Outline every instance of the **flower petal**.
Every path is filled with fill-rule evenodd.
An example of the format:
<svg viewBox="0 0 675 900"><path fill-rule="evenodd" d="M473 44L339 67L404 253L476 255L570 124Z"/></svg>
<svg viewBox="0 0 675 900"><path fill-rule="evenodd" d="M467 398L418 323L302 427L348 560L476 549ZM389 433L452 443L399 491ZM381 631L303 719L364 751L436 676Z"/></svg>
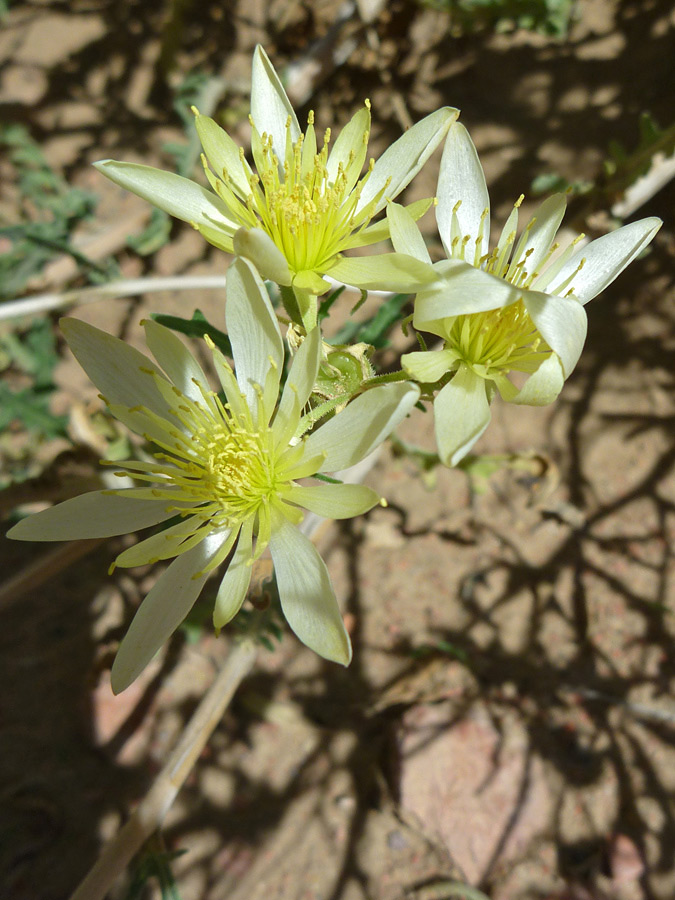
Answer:
<svg viewBox="0 0 675 900"><path fill-rule="evenodd" d="M214 532L193 548L177 557L163 573L139 607L121 644L112 667L111 677L113 693L117 694L126 689L138 676L187 615L197 598L208 576L204 574L199 574L223 542L222 534Z"/></svg>
<svg viewBox="0 0 675 900"><path fill-rule="evenodd" d="M274 434L280 445L288 444L297 429L301 411L307 402L315 384L321 357L321 330L317 326L304 339L293 359L274 421Z"/></svg>
<svg viewBox="0 0 675 900"><path fill-rule="evenodd" d="M259 276L250 263L242 258L236 258L228 269L226 286L227 294L225 315L228 333L231 340L237 380L255 419L258 405L255 384L264 389L271 368L278 388L283 362L283 344L277 319L274 313L266 290Z"/></svg>
<svg viewBox="0 0 675 900"><path fill-rule="evenodd" d="M143 321L147 344L153 355L172 383L186 396L196 402L203 402L203 395L199 385L207 392L211 389L202 368L180 338L169 329L152 320Z"/></svg>
<svg viewBox="0 0 675 900"><path fill-rule="evenodd" d="M233 249L235 254L251 261L263 278L271 280L281 285L291 285L292 277L286 258L269 235L261 229L241 227L233 236Z"/></svg>
<svg viewBox="0 0 675 900"><path fill-rule="evenodd" d="M486 391L486 382L465 365L461 365L456 375L439 393L434 402L435 432L439 454L445 465L454 466L467 454L488 426L491 416Z"/></svg>
<svg viewBox="0 0 675 900"><path fill-rule="evenodd" d="M411 256L401 253L388 253L370 256L342 258L329 270L331 277L346 284L369 290L373 289L405 293L412 293L434 281L435 273L431 266Z"/></svg>
<svg viewBox="0 0 675 900"><path fill-rule="evenodd" d="M521 405L543 406L551 403L556 399L563 387L565 378L560 360L556 354L551 354L528 379L523 387L511 402Z"/></svg>
<svg viewBox="0 0 675 900"><path fill-rule="evenodd" d="M588 303L611 283L635 258L652 240L662 225L662 221L656 217L649 217L622 227L593 241L589 245L578 250L563 267L556 277L554 288L548 288L553 292L558 292L562 289L566 293L572 293L584 304Z"/></svg>
<svg viewBox="0 0 675 900"><path fill-rule="evenodd" d="M569 377L579 359L587 335L587 316L583 307L575 296L564 297L533 291L526 291L523 295L523 302L529 314L543 338L560 358L565 377Z"/></svg>
<svg viewBox="0 0 675 900"><path fill-rule="evenodd" d="M388 199L393 199L409 184L444 138L450 126L459 115L459 111L451 107L444 107L427 116L419 122L415 124L387 149L377 161L364 187L356 210L357 214L375 198L379 192L384 190L382 197L374 209L373 214L384 208Z"/></svg>
<svg viewBox="0 0 675 900"><path fill-rule="evenodd" d="M348 196L359 178L367 152L367 145L370 128L370 111L368 107L364 107L353 116L350 121L341 131L337 138L326 163L327 178L329 183L335 183L341 165L345 176L344 197Z"/></svg>
<svg viewBox="0 0 675 900"><path fill-rule="evenodd" d="M395 251L411 256L431 265L431 260L424 240L414 218L406 208L392 201L387 205L387 218L389 222L391 238Z"/></svg>
<svg viewBox="0 0 675 900"><path fill-rule="evenodd" d="M285 158L287 125L290 117L290 135L293 143L297 142L301 132L295 113L278 76L262 45L257 45L253 56L252 71L251 114L254 122L260 133L266 132L272 136L274 149L281 164Z"/></svg>
<svg viewBox="0 0 675 900"><path fill-rule="evenodd" d="M351 644L344 625L326 566L311 542L286 520L280 517L272 531L270 546L282 609L290 627L303 643L323 658L346 665L351 661Z"/></svg>
<svg viewBox="0 0 675 900"><path fill-rule="evenodd" d="M101 173L123 188L132 192L162 210L186 222L199 226L220 227L231 234L238 226L232 218L225 204L217 195L187 178L149 166L112 160L103 160L93 164Z"/></svg>
<svg viewBox="0 0 675 900"><path fill-rule="evenodd" d="M219 588L216 598L213 616L214 628L219 629L225 626L239 611L243 603L251 581L252 569L251 563L252 555L252 533L253 519L251 518L242 525L236 549Z"/></svg>
<svg viewBox="0 0 675 900"><path fill-rule="evenodd" d="M343 411L321 426L305 440L306 454L310 458L322 452L326 454L322 469L329 472L338 471L348 468L367 456L391 433L410 411L419 398L420 392L418 387L409 383L399 382L375 387L353 400Z"/></svg>
<svg viewBox="0 0 675 900"><path fill-rule="evenodd" d="M422 289L416 298L413 322L416 328L434 331L425 326L435 321L455 316L482 312L507 306L519 300L523 296L523 291L501 278L496 277L461 260L443 260L433 266L437 279L430 285Z"/></svg>
<svg viewBox="0 0 675 900"><path fill-rule="evenodd" d="M233 243L233 236L240 223L226 230L220 230L216 228L199 225L198 231L206 241L219 249L231 254L234 254Z"/></svg>
<svg viewBox="0 0 675 900"><path fill-rule="evenodd" d="M146 442L155 444L166 449L167 443L174 445L181 440L181 434L185 438L185 428L173 415L166 418L159 418L150 414L142 408L131 408L118 404L109 404L108 410L112 415L133 432L143 437Z"/></svg>
<svg viewBox="0 0 675 900"><path fill-rule="evenodd" d="M390 228L388 220L385 218L364 227L362 227L355 231L340 244L340 252L359 247L366 246L386 240L390 237Z"/></svg>
<svg viewBox="0 0 675 900"><path fill-rule="evenodd" d="M198 531L200 523L190 516L187 520L182 520L176 524L157 533L129 547L117 556L115 560L115 567L127 568L154 563L162 559L166 559L179 555L181 551L181 545Z"/></svg>
<svg viewBox="0 0 675 900"><path fill-rule="evenodd" d="M196 130L208 161L217 176L224 180L228 180L232 182L237 191L246 196L250 193L249 179L252 174L250 167L241 153L240 149L228 134L211 118L198 114L195 119Z"/></svg>
<svg viewBox="0 0 675 900"><path fill-rule="evenodd" d="M358 230L345 240L340 246L341 251L369 245L390 238L390 232L389 219L385 218ZM413 202L403 207L415 222L426 213L433 203L433 198L426 198Z"/></svg>
<svg viewBox="0 0 675 900"><path fill-rule="evenodd" d="M104 538L136 531L165 521L176 514L175 506L161 500L141 500L125 497L123 491L113 494L106 491L94 491L77 496L21 520L6 535L12 539L38 541L62 541L92 538Z"/></svg>
<svg viewBox="0 0 675 900"><path fill-rule="evenodd" d="M293 276L293 285L297 290L307 292L310 294L319 295L324 293L330 289L330 283L326 281L316 272L312 270L303 270L296 272ZM331 267L327 266L326 271L332 271Z"/></svg>
<svg viewBox="0 0 675 900"><path fill-rule="evenodd" d="M380 502L380 495L372 489L360 484L323 484L319 485L301 486L293 485L283 498L325 518L338 519L345 519L360 515L368 511Z"/></svg>
<svg viewBox="0 0 675 900"><path fill-rule="evenodd" d="M152 360L126 343L87 323L73 318L62 318L58 323L72 352L91 380L109 403L130 407L145 406L159 415L167 416L168 408L152 376L163 377Z"/></svg>
<svg viewBox="0 0 675 900"><path fill-rule="evenodd" d="M471 236L469 246L474 249L481 230L481 218L485 210L489 210L482 223L482 234L478 256L482 256L487 252L490 228L490 201L483 170L475 147L465 127L459 123L454 123L448 133L441 161L437 190L438 202L436 213L439 233L448 257L452 257L452 217L459 202L461 202L455 213L462 234Z"/></svg>
<svg viewBox="0 0 675 900"><path fill-rule="evenodd" d="M523 245L517 247L513 254L515 262L523 260L522 270L529 276L534 275L542 262L548 254L563 218L566 208L566 195L562 193L557 193L548 198L538 207L523 234ZM528 256L524 255L529 252Z"/></svg>
<svg viewBox="0 0 675 900"><path fill-rule="evenodd" d="M441 350L420 351L404 354L401 358L401 366L406 373L416 381L423 383L431 383L437 381L450 370L457 359L457 354L454 350L445 349Z"/></svg>

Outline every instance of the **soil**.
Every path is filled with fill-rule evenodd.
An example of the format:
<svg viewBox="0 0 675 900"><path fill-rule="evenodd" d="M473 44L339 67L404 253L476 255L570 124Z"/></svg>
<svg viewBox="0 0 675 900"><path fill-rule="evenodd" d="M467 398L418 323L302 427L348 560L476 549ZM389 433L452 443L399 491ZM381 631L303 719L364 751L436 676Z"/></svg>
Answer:
<svg viewBox="0 0 675 900"><path fill-rule="evenodd" d="M324 533L321 544L353 636L355 659L347 670L321 662L288 635L246 681L166 820L163 848L182 852L171 865L183 900L296 898L300 900L446 900L458 882L480 888L493 900L665 900L675 893L675 605L673 448L675 347L673 184L642 205L635 216L659 215L666 221L651 250L589 307L589 338L581 362L555 405L540 410L495 404L492 425L475 449L507 459L491 476L440 469L424 477L412 460L384 451L368 479L390 505ZM321 126L344 124L367 95L373 105L373 152L378 152L408 124L446 102L460 108L483 161L498 223L522 191L532 205L531 179L552 170L571 181L597 178L612 139L636 147L639 115L648 110L664 128L672 123L675 19L669 2L580 1L568 36L560 40L517 29L456 34L446 13L413 2L361 3L376 14L366 26L346 3L326 2L114 3L104 0L13 3L0 33L0 81L5 120L26 124L56 171L101 195L95 219L82 226L78 238L90 254L115 252L123 275L225 272L226 258L177 223L168 244L152 257L141 258L114 237L138 229L147 206L105 182L89 165L106 156L168 166L164 142L184 139L170 92L193 69L222 79L218 110L235 138L246 143L250 56L258 41L285 72L301 118L313 107ZM5 597L0 612L0 880L3 896L17 900L52 900L68 896L149 783L229 648L207 629L196 642L179 633L139 681L117 699L110 692L109 667L126 622L157 573L151 570L105 573L122 539L84 547L79 560L56 555L23 595ZM152 310L187 315L197 305L215 324L222 320L222 295L204 291L98 303L75 309L75 314L138 343L140 320ZM91 449L82 448L20 496L42 501L81 490L97 477ZM96 407L96 394L64 351L54 408L77 413ZM4 542L0 552L6 581L54 549ZM433 448L432 416L416 412L399 431L404 439ZM434 193L438 153L408 193L408 200ZM570 218L592 232L609 224L575 201ZM61 288L72 274L63 260L34 287ZM0 203L11 220L16 199L9 184ZM371 298L358 315L370 315L378 301Z"/></svg>

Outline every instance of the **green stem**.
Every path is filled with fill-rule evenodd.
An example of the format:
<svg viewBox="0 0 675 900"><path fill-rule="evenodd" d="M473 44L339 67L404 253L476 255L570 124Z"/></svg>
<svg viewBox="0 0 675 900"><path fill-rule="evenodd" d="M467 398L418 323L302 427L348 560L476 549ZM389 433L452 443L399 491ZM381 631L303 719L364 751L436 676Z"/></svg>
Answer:
<svg viewBox="0 0 675 900"><path fill-rule="evenodd" d="M396 435L390 435L390 441L395 451L410 458L417 460L423 470L429 470L442 463L438 454L424 449L418 446L405 441Z"/></svg>
<svg viewBox="0 0 675 900"><path fill-rule="evenodd" d="M317 324L317 297L309 292L297 289L291 286L279 285L282 302L290 319L296 324L302 326L308 334Z"/></svg>
<svg viewBox="0 0 675 900"><path fill-rule="evenodd" d="M363 383L363 388L365 389L380 384L407 381L414 381L402 370L396 372L373 376Z"/></svg>

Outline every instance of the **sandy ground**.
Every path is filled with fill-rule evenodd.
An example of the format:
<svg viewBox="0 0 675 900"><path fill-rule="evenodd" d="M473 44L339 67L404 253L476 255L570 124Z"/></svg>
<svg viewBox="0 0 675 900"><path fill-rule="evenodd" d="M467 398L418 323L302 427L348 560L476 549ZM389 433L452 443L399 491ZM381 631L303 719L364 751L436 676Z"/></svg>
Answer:
<svg viewBox="0 0 675 900"><path fill-rule="evenodd" d="M390 505L324 533L321 543L352 632L356 658L348 671L320 662L288 635L246 681L167 820L162 839L169 850L186 850L173 865L183 899L446 900L454 880L478 886L494 900L666 900L675 891L675 729L674 580L673 381L675 346L673 186L637 211L666 219L652 250L589 308L590 332L585 354L556 406L544 409L495 406L492 425L476 450L511 455L511 462L488 478L443 469L428 483L412 461L384 452L369 479ZM319 123L344 122L367 95L373 100L375 150L405 126L445 102L459 107L482 156L498 219L538 173L554 170L570 179L595 177L611 138L635 146L639 113L648 109L665 128L673 115L673 22L668 3L584 1L567 41L521 32L451 36L446 15L406 2L391 2L367 28L354 19L332 32L337 3L128 4L121 23L118 4L14 4L0 36L0 81L5 118L27 124L58 172L102 195L97 214L80 237L92 253L115 246L123 275L224 272L226 260L178 225L169 244L148 261L123 248L116 235L137 228L147 207L105 183L88 165L106 155L167 165L162 142L181 137L166 84L194 66L225 79L221 106L233 133L245 142L250 51L261 40L279 65L312 58L313 41L328 34L328 43L293 83L301 113L314 107ZM157 573L149 570L104 574L121 541L97 547L0 609L0 880L4 896L25 900L65 898L149 782L229 647L207 630L196 644L178 635L140 681L117 699L110 694L109 667L125 624ZM205 292L93 304L75 314L137 342L139 320L150 310L186 314L197 305L216 323L222 320L222 296ZM66 355L57 370L59 411L97 400ZM49 496L83 488L97 476L90 457L82 450ZM2 544L2 572L6 579L46 553L43 546ZM433 448L432 417L418 412L401 429L402 438ZM409 194L411 199L433 193L438 157ZM61 286L69 271L63 263L43 286ZM14 195L9 184L0 203L10 217Z"/></svg>

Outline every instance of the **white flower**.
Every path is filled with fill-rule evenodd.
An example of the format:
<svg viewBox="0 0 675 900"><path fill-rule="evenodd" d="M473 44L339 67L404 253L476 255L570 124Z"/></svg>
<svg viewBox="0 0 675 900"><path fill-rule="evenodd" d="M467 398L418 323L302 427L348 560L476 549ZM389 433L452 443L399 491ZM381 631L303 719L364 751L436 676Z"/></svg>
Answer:
<svg viewBox="0 0 675 900"><path fill-rule="evenodd" d="M212 192L183 177L146 166L107 160L95 164L103 174L167 212L194 225L209 242L227 251L251 259L264 277L312 294L322 294L330 285L320 276L327 274L340 281L368 289L373 286L399 291L413 290L430 279L429 272L417 260L393 254L347 260L340 255L346 250L372 244L389 237L387 220L370 225L371 219L408 185L445 136L458 111L452 108L439 109L412 127L360 176L366 157L370 125L369 103L355 115L329 150L330 129L323 135L323 146L319 149L311 113L304 135L279 78L262 47L258 46L253 56L251 106L253 171L242 151L213 119L197 114L196 126L204 151L203 162ZM417 219L432 201L421 201L411 205L411 212Z"/></svg>
<svg viewBox="0 0 675 900"><path fill-rule="evenodd" d="M413 321L416 328L440 336L444 342L441 350L414 352L403 356L402 365L407 374L419 382L433 383L450 376L434 400L436 440L442 461L453 466L468 452L490 422L490 402L497 389L504 400L519 404L544 405L553 402L578 361L586 337L587 321L584 305L609 285L654 237L662 222L653 216L628 225L579 248L580 236L555 258L559 245L554 241L566 207L565 195L557 194L543 202L517 239L519 199L506 222L496 246L489 250L490 206L484 174L474 146L465 128L456 122L450 129L442 158L438 184L437 223L447 258L433 265L439 278L416 296ZM395 250L415 256L422 262L431 262L418 228L403 208L392 202L387 210ZM508 377L511 372L526 373L527 379L520 390Z"/></svg>
<svg viewBox="0 0 675 900"><path fill-rule="evenodd" d="M156 447L152 461L132 460L114 465L145 486L84 494L21 521L8 536L24 540L66 540L117 535L176 519L169 526L120 553L114 565L133 566L174 558L141 605L121 645L112 670L113 689L118 693L133 681L190 610L211 571L234 552L217 594L213 623L219 629L238 612L249 588L252 561L270 546L283 613L298 637L321 656L347 665L351 649L326 567L310 541L296 528L307 509L329 518L345 518L364 513L379 501L379 496L366 486L335 483L297 484L320 472L345 470L369 454L407 414L419 397L418 387L403 383L378 386L356 398L345 410L305 437L302 413L314 385L320 360L321 340L318 328L309 334L295 355L280 400L279 390L284 354L280 329L261 280L248 262L237 259L228 272L226 322L232 345L237 378L221 353L210 343L225 402L210 387L200 366L176 334L152 321L144 322L147 342L156 362L119 340L81 321L66 318L61 325L73 353L102 394L113 415Z"/></svg>

